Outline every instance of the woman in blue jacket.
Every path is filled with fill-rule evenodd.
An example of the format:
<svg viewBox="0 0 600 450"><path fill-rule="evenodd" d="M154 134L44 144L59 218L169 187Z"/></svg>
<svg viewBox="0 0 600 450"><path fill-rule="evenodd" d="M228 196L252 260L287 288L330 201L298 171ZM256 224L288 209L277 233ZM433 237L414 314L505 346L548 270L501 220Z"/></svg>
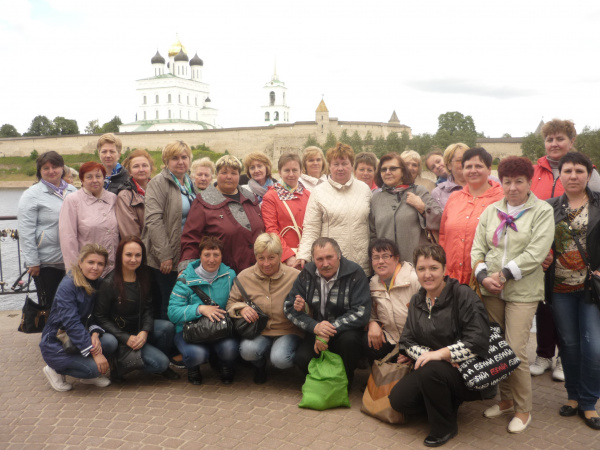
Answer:
<svg viewBox="0 0 600 450"><path fill-rule="evenodd" d="M202 377L200 371L200 365L210 360L212 366L217 361L221 379L224 384L230 384L234 378L233 365L239 354L239 340L234 337L225 338L215 342L199 344L192 344L185 341L182 332L184 323L206 316L212 321L223 319L227 313L225 309L236 273L222 262L223 243L217 238L212 236L204 236L199 244L200 259L190 262L179 278L169 299L168 314L169 318L176 326L174 341L183 358L183 362L188 371L188 382L199 386L202 382ZM207 294L218 306L213 306L205 304L194 290L198 289Z"/></svg>
<svg viewBox="0 0 600 450"><path fill-rule="evenodd" d="M56 391L67 391L72 389L72 384L66 381L66 375L77 378L84 384L93 384L99 387L107 387L111 381L103 376L109 369L108 356L115 352L118 343L115 337L109 334L104 334L104 330L90 321L97 290L101 281L100 277L108 261L108 252L98 244L87 244L82 248L77 262L63 279L58 288L48 321L43 331L40 346L42 356L47 365L43 371L51 385ZM67 335L72 345L67 347L59 337L59 330Z"/></svg>
<svg viewBox="0 0 600 450"><path fill-rule="evenodd" d="M50 308L59 284L65 274L65 269L60 246L58 228L59 213L65 197L77 189L73 186L68 184L62 179L64 170L64 162L63 157L53 150L42 154L36 159L36 165L38 182L26 190L21 197L18 206L18 226L25 265L35 282L39 305Z"/></svg>

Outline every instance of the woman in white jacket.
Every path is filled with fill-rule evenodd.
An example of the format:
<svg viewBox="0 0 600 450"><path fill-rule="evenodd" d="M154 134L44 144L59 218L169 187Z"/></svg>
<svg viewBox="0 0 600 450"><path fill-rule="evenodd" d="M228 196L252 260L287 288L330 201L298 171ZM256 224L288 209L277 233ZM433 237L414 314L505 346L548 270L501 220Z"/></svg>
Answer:
<svg viewBox="0 0 600 450"><path fill-rule="evenodd" d="M350 146L338 142L335 147L331 148L327 151L327 159L330 169L330 176L327 181L317 186L312 192L308 202L304 220L304 229L297 256L296 267L303 267L305 261L310 261L312 244L318 237L327 237L335 239L341 248L343 256L361 265L366 274L370 273L368 252L369 242L369 223L370 203L372 195L370 189L365 183L356 181L352 174L353 170L354 152Z"/></svg>

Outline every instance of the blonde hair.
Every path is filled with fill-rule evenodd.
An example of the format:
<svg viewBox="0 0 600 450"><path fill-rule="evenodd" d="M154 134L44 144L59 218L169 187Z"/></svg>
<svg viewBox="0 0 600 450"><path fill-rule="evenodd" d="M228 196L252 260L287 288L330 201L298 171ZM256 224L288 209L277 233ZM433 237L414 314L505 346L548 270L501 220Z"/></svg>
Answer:
<svg viewBox="0 0 600 450"><path fill-rule="evenodd" d="M421 175L422 171L422 161L421 157L419 153L413 150L404 150L400 155L404 162L412 161L416 161L418 164L418 169L417 176Z"/></svg>
<svg viewBox="0 0 600 450"><path fill-rule="evenodd" d="M191 162L192 158L192 152L190 146L185 142L181 140L178 140L168 144L163 148L162 153L162 160L165 166L172 157L178 156L185 152L189 158Z"/></svg>
<svg viewBox="0 0 600 450"><path fill-rule="evenodd" d="M455 143L449 145L445 150L443 156L444 163L446 166L449 172L451 172L450 165L456 151L460 149L465 151L469 149L469 146L463 143Z"/></svg>
<svg viewBox="0 0 600 450"><path fill-rule="evenodd" d="M200 159L192 162L190 170L193 175L199 167L205 167L210 169L212 173L213 177L216 171L216 167L215 164L211 161L209 157L204 157Z"/></svg>
<svg viewBox="0 0 600 450"><path fill-rule="evenodd" d="M84 289L88 295L92 295L95 291L94 289L84 275L79 265L81 263L91 254L103 256L105 260L105 267L108 263L109 255L105 248L98 244L86 244L80 251L77 262L73 264L70 271L73 279L74 284L76 287L80 287Z"/></svg>
<svg viewBox="0 0 600 450"><path fill-rule="evenodd" d="M223 167L231 168L238 171L240 174L242 170L242 164L239 159L232 155L225 155L217 160L216 165L216 173L219 173Z"/></svg>
<svg viewBox="0 0 600 450"><path fill-rule="evenodd" d="M302 173L307 174L306 165L309 158L316 156L320 156L322 160L322 167L321 171L320 176L327 173L328 169L328 164L326 159L321 148L314 146L309 146L304 149L302 159Z"/></svg>
<svg viewBox="0 0 600 450"><path fill-rule="evenodd" d="M130 172L131 162L134 158L139 157L144 157L148 160L150 167L152 173L154 170L154 162L152 158L149 153L145 150L141 149L136 149L131 152L123 162L123 166L126 170Z"/></svg>
<svg viewBox="0 0 600 450"><path fill-rule="evenodd" d="M97 150L99 151L103 145L109 143L109 144L113 144L115 145L118 152L120 154L122 150L122 141L116 136L112 133L108 133L101 135L97 142Z"/></svg>
<svg viewBox="0 0 600 450"><path fill-rule="evenodd" d="M272 164L270 160L267 156L260 152L253 152L249 154L244 158L244 162L245 171L249 178L251 178L249 171L250 165L251 167L253 160L262 163L266 168L266 177L267 179L271 178L272 168Z"/></svg>
<svg viewBox="0 0 600 450"><path fill-rule="evenodd" d="M344 144L340 142L337 142L336 146L329 149L327 151L326 157L329 164L335 159L348 159L353 166L355 156L354 151L350 145Z"/></svg>
<svg viewBox="0 0 600 450"><path fill-rule="evenodd" d="M282 247L280 239L277 234L273 233L261 233L257 238L254 244L254 252L255 256L266 251L267 251L273 254L277 254L280 258L282 254Z"/></svg>

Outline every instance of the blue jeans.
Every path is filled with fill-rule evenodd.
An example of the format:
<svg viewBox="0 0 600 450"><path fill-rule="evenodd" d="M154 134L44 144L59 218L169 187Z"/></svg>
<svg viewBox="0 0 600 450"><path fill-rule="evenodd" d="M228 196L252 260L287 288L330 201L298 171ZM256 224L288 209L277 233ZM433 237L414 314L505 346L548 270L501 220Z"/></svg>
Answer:
<svg viewBox="0 0 600 450"><path fill-rule="evenodd" d="M600 396L600 308L593 304L585 303L583 291L569 293L553 293L552 302L554 317L560 341L560 352L565 378L565 386L569 400L574 400L578 402L580 410L587 411L594 410L597 401Z"/></svg>
<svg viewBox="0 0 600 450"><path fill-rule="evenodd" d="M270 351L270 359L273 366L279 369L286 369L293 366L296 350L301 340L300 337L294 334L279 336L264 336L260 335L251 340L243 339L240 345L240 355L244 360L252 362L255 367L263 367L266 363L266 358Z"/></svg>
<svg viewBox="0 0 600 450"><path fill-rule="evenodd" d="M99 377L101 375L98 369L97 365L92 356L85 357L80 354L78 355L69 355L69 361L67 367L56 372L60 374L82 379L90 379ZM106 333L100 338L102 349L102 354L107 358L116 351L118 344L117 339L112 334Z"/></svg>
<svg viewBox="0 0 600 450"><path fill-rule="evenodd" d="M232 337L223 339L215 342L203 344L192 344L188 343L183 339L182 332L175 333L174 341L177 348L180 352L183 358L183 362L186 368L193 368L208 362L210 356L213 351L216 355L220 362L226 366L233 366L235 361L239 355L239 343L237 339Z"/></svg>
<svg viewBox="0 0 600 450"><path fill-rule="evenodd" d="M149 334L148 341L141 350L141 355L145 366L144 370L150 373L162 373L169 367L169 359L166 355L171 347L173 342L175 327L171 322L163 320L155 320L154 325L153 332Z"/></svg>

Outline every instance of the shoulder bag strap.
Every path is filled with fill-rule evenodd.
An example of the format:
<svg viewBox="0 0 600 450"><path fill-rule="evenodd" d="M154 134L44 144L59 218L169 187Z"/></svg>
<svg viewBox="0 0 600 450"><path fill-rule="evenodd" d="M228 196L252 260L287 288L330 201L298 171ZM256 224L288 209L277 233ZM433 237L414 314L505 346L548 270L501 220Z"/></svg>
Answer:
<svg viewBox="0 0 600 450"><path fill-rule="evenodd" d="M299 242L302 238L302 234L294 216L286 201L282 199L282 202L289 214L293 223L293 226L288 226L284 227L280 234L281 234L282 238L284 234L291 229L292 229L297 233L299 240Z"/></svg>
<svg viewBox="0 0 600 450"><path fill-rule="evenodd" d="M238 277L236 277L235 279L234 277L234 282L238 288L243 298L245 303L251 306L253 303L250 299L248 295L240 281Z"/></svg>
<svg viewBox="0 0 600 450"><path fill-rule="evenodd" d="M588 276L590 276L592 272L591 269L589 261L587 258L586 252L584 251L578 238L576 235L574 230L571 225L571 221L569 219L568 210L566 214L566 219L568 226L570 232L573 239L574 240L580 254L584 263L586 264L588 271Z"/></svg>
<svg viewBox="0 0 600 450"><path fill-rule="evenodd" d="M203 302L207 305L216 306L220 306L215 302L198 286L189 286Z"/></svg>

